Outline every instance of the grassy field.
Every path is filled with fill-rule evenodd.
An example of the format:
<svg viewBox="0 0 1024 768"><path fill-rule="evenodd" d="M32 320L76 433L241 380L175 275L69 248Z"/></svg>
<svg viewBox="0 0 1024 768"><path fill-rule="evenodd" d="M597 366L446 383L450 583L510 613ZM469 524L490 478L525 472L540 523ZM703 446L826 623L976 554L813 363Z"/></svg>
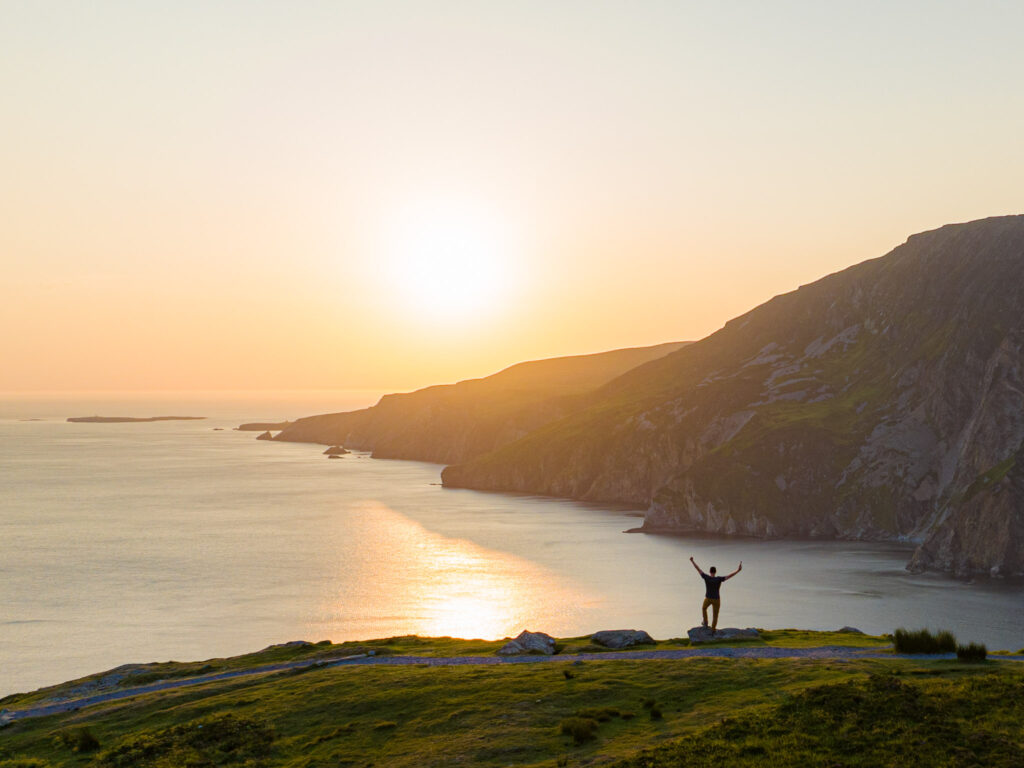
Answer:
<svg viewBox="0 0 1024 768"><path fill-rule="evenodd" d="M19 721L0 730L0 768L62 766L166 768L214 766L466 766L707 765L726 759L735 764L876 765L890 763L890 753L909 765L1018 765L1024 746L1024 665L1011 661L968 664L882 659L833 661L703 658L645 661L611 661L596 655L590 661L496 666L346 666L282 672L154 693L53 716ZM354 644L277 648L239 658L160 667L159 673L172 676L208 667L237 668L317 655L336 656L362 648L411 656L492 654L498 643L408 637ZM763 644L789 645L882 645L886 639L793 631L768 632ZM30 697L5 698L0 708L22 708ZM561 641L567 652L587 645L586 637Z"/></svg>

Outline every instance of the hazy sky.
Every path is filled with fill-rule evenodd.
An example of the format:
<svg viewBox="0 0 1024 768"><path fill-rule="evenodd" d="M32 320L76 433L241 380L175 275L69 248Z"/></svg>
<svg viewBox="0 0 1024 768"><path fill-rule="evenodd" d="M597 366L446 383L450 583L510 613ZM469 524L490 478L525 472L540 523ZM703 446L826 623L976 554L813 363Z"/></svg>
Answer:
<svg viewBox="0 0 1024 768"><path fill-rule="evenodd" d="M917 230L1024 209L1024 4L1017 2L445 2L0 2L0 390L357 387L406 388L486 374L519 360L702 337L757 303L850 264L882 254Z"/></svg>

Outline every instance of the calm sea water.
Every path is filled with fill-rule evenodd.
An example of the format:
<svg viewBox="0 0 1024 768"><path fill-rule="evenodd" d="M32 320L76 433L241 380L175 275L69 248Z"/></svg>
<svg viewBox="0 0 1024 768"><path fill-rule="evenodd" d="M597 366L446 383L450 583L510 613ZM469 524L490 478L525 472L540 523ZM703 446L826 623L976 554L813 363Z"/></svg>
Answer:
<svg viewBox="0 0 1024 768"><path fill-rule="evenodd" d="M500 638L529 628L567 637L609 628L644 628L656 637L680 636L698 622L702 585L686 558L727 571L743 559L744 572L723 587L723 626L835 628L848 624L876 634L899 626L949 628L964 640L985 641L991 649L1024 647L1024 587L1001 583L963 583L937 575L914 576L903 570L910 551L889 545L688 538L623 534L639 522L632 511L553 500L440 488L438 465L371 459L358 453L329 461L318 446L269 443L230 428L245 420L275 420L370 404L377 392L208 395L6 397L0 405L0 696L62 681L129 662L200 659L241 653L293 639L362 639L409 633ZM205 415L207 421L124 424L69 424L66 416L89 415Z"/></svg>

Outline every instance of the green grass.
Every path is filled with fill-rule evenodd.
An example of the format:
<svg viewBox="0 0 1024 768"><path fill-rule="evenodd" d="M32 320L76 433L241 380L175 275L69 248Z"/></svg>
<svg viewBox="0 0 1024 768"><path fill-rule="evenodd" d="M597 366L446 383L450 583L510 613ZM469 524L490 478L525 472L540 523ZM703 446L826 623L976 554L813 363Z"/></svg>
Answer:
<svg viewBox="0 0 1024 768"><path fill-rule="evenodd" d="M935 675L921 669L913 681L892 673L873 674L818 686L793 695L777 706L741 711L698 733L616 763L616 768L676 768L713 765L746 766L903 766L1019 766L1024 748L1024 699L1020 671L1007 668L997 673L956 677ZM897 666L892 672L907 672Z"/></svg>
<svg viewBox="0 0 1024 768"><path fill-rule="evenodd" d="M446 637L423 637L409 635L333 644L327 641L304 646L281 645L241 656L192 662L166 662L132 665L132 671L120 675L116 682L109 676L117 670L110 670L30 692L13 694L0 699L0 708L22 709L49 701L86 696L112 689L145 685L162 680L199 676L293 661L334 658L371 652L377 656L400 655L432 657L491 656L506 642ZM727 647L741 645L792 647L809 647L825 645L842 645L864 647L885 646L890 642L888 638L860 634L783 629L779 630L761 630L761 640L722 641L701 644ZM557 646L561 654L606 653L615 651L591 643L588 636L560 639ZM657 642L656 646L642 646L635 650L672 650L689 647L688 638L674 638Z"/></svg>
<svg viewBox="0 0 1024 768"><path fill-rule="evenodd" d="M145 695L54 716L19 721L0 730L0 768L41 761L32 768L68 766L161 768L219 766L396 766L535 766L607 764L678 739L717 733L723 719L781 717L778 712L821 686L866 685L870 675L898 675L921 686L982 679L1024 687L1024 668L1013 662L974 665L882 659L834 661L703 658L647 661L609 661L596 652L590 661L490 666L318 667L299 675L282 673L226 680ZM370 648L396 654L444 656L494 652L501 642L446 638L401 637L347 644L281 648L218 662L225 666L256 665L288 657L314 657ZM772 630L756 644L788 646L836 645L881 646L887 639L854 634ZM567 649L589 642L585 637L562 640ZM682 647L685 641L661 642L657 648ZM871 697L872 688L856 695Z"/></svg>

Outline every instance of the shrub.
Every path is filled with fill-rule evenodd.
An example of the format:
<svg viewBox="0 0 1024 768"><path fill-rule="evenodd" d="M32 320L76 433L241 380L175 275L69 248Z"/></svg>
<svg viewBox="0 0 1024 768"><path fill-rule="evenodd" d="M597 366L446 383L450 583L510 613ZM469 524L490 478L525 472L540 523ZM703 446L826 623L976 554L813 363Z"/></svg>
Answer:
<svg viewBox="0 0 1024 768"><path fill-rule="evenodd" d="M987 648L984 644L972 643L965 645L958 645L956 649L957 659L962 662L981 662L985 660L987 656Z"/></svg>
<svg viewBox="0 0 1024 768"><path fill-rule="evenodd" d="M661 720L663 716L661 709L656 706L650 708L649 712L651 720Z"/></svg>
<svg viewBox="0 0 1024 768"><path fill-rule="evenodd" d="M57 743L75 752L82 753L92 752L99 748L100 744L88 728L85 726L58 732L55 739Z"/></svg>
<svg viewBox="0 0 1024 768"><path fill-rule="evenodd" d="M928 654L950 653L955 652L957 648L955 636L947 630L943 630L934 635L927 629L913 631L900 628L893 633L893 640L895 649L897 653Z"/></svg>
<svg viewBox="0 0 1024 768"><path fill-rule="evenodd" d="M577 711L576 716L583 718L596 720L599 722L607 722L613 718L620 716L620 710L613 708L588 708Z"/></svg>
<svg viewBox="0 0 1024 768"><path fill-rule="evenodd" d="M562 720L560 724L560 734L571 736L575 744L580 745L595 737L598 726L598 722L591 718L572 716Z"/></svg>

